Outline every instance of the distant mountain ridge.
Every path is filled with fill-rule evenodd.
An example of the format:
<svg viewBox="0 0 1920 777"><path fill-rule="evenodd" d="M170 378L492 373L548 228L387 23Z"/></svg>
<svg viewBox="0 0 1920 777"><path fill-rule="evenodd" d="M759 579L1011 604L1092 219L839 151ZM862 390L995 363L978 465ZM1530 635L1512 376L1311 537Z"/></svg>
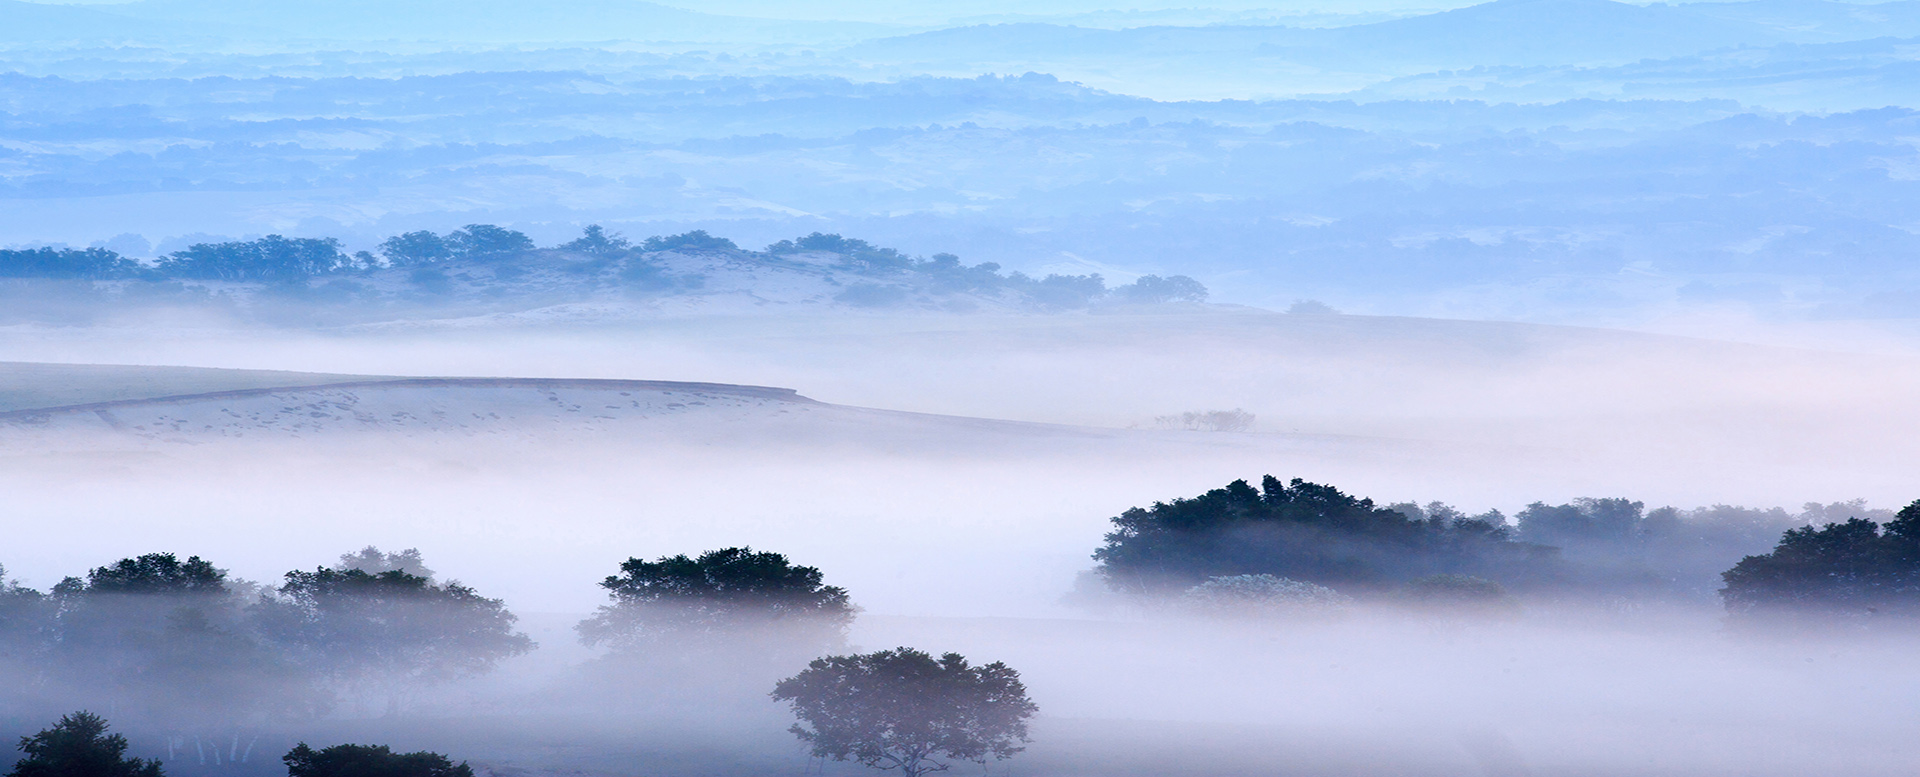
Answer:
<svg viewBox="0 0 1920 777"><path fill-rule="evenodd" d="M843 53L851 58L931 62L942 58L977 61L1179 56L1214 57L1256 56L1340 67L1362 67L1388 62L1425 66L1622 63L1648 58L1680 56L1722 48L1797 43L1823 43L1920 34L1920 2L1909 0L1870 6L1824 0L1751 0L1747 2L1636 5L1608 0L1499 0L1459 9L1366 24L1317 29L1274 26L1144 27L1116 30L1031 23L961 27L855 44Z"/></svg>

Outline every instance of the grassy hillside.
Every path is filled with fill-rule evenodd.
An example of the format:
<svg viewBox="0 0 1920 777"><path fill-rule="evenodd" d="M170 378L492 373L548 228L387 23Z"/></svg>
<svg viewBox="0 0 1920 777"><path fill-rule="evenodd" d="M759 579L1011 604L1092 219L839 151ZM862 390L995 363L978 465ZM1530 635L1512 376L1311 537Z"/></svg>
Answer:
<svg viewBox="0 0 1920 777"><path fill-rule="evenodd" d="M118 400L138 399L240 389L316 385L373 379L380 376L349 375L282 371L150 366L0 362L0 412Z"/></svg>

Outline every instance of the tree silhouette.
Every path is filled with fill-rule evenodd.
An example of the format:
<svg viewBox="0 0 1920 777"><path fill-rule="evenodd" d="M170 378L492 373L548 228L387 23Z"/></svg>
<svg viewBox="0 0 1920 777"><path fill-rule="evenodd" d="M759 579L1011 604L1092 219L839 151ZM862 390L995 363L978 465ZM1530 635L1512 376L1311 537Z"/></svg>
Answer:
<svg viewBox="0 0 1920 777"><path fill-rule="evenodd" d="M343 744L316 750L302 741L283 757L290 777L473 777L473 769L464 762L455 766L446 755L425 751L410 753L394 753L385 745L378 746Z"/></svg>
<svg viewBox="0 0 1920 777"><path fill-rule="evenodd" d="M106 733L108 725L104 719L89 712L81 711L64 716L52 727L20 740L19 749L26 753L26 757L15 764L7 777L163 777L159 761L124 757L128 744L124 736Z"/></svg>
<svg viewBox="0 0 1920 777"><path fill-rule="evenodd" d="M456 581L437 586L427 578L396 570L372 574L360 570L319 568L313 572L289 571L277 597L258 604L258 621L267 637L294 651L296 660L339 681L373 687L386 695L390 713L398 707L400 693L409 688L490 670L498 661L532 650L533 641L512 629L517 619L500 600L486 598Z"/></svg>
<svg viewBox="0 0 1920 777"><path fill-rule="evenodd" d="M792 640L814 643L808 648L836 646L856 612L844 588L826 585L818 568L794 565L782 554L737 547L706 552L694 559L681 554L649 562L633 557L621 565L622 573L601 581L614 601L575 628L587 645L607 644L618 650L656 648L754 629L774 629Z"/></svg>
<svg viewBox="0 0 1920 777"><path fill-rule="evenodd" d="M868 767L900 770L907 777L948 769L947 758L983 763L1008 758L1024 749L1021 744L1029 741L1027 721L1036 711L1016 671L999 662L973 667L960 654L948 653L937 659L924 652L904 647L862 655L834 656L814 660L804 672L779 682L770 696L789 703L800 721L788 730L810 745L813 756L843 761L853 759Z"/></svg>

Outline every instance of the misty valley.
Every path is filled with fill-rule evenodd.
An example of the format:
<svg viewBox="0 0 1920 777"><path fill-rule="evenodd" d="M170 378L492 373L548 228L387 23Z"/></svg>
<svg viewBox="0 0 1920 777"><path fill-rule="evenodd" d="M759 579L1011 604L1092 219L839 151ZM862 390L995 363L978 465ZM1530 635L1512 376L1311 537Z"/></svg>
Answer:
<svg viewBox="0 0 1920 777"><path fill-rule="evenodd" d="M1610 497L1470 515L1443 503L1378 505L1328 485L1269 477L1123 511L1061 602L1071 619L863 623L859 592L831 584L835 576L772 551L733 547L624 561L595 583L607 598L597 611L542 637L576 644L537 644L504 602L431 567L421 550L360 549L262 583L244 579L204 558L156 551L103 564L40 591L11 581L0 592L0 625L12 725L60 718L24 743L16 774L69 774L82 757L104 758L129 774L331 774L353 769L433 777L636 769L644 773L763 773L812 768L851 773L845 760L916 775L974 761L987 768L1076 772L1091 760L1111 773L1259 771L1300 733L1259 732L1258 719L1323 728L1368 719L1395 727L1395 741L1316 755L1313 770L1481 769L1498 774L1526 767L1502 705L1545 701L1517 691L1537 682L1580 693L1583 683L1645 682L1618 673L1650 669L1659 649L1692 652L1664 681L1708 688L1735 678L1692 675L1712 665L1791 672L1772 681L1803 691L1849 677L1845 663L1893 659L1916 633L1910 581L1920 563L1920 500L1896 513L1851 502L1806 505L1797 513L1720 505L1684 510ZM1231 714L1252 716L1206 738L1239 742L1239 755L1195 749L1180 726L1150 734L1061 698L1067 715L1027 722L1054 693L1087 692L1090 681L1137 715L1175 694L1218 698L1227 682L1275 695ZM1420 720L1340 698L1344 691L1385 703L1382 686L1425 673L1426 683L1455 684L1441 669L1491 676L1446 692L1492 696L1457 706L1458 720ZM902 648L863 653L854 639L943 639L1019 659L1015 664ZM310 747L306 741L373 738L384 744ZM1584 711L1535 708L1565 726ZM1634 730L1648 721L1610 720L1590 724ZM397 753L385 742L454 753ZM1435 752L1434 737L1458 744L1458 753ZM1381 677L1355 683L1342 675L1379 671ZM1225 724L1199 715L1185 726ZM557 647L565 659L533 658Z"/></svg>
<svg viewBox="0 0 1920 777"><path fill-rule="evenodd" d="M716 777L980 774L1007 777L1894 777L1920 757L1920 101L1919 0L0 0L0 773L7 777Z"/></svg>

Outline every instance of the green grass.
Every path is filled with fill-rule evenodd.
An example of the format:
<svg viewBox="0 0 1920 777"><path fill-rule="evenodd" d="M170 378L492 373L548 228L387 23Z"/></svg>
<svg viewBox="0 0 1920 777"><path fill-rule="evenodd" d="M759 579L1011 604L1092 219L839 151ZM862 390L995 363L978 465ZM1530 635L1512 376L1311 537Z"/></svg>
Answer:
<svg viewBox="0 0 1920 777"><path fill-rule="evenodd" d="M7 412L110 401L144 399L242 389L316 385L376 379L383 376L350 375L280 371L180 367L0 362L0 412Z"/></svg>

